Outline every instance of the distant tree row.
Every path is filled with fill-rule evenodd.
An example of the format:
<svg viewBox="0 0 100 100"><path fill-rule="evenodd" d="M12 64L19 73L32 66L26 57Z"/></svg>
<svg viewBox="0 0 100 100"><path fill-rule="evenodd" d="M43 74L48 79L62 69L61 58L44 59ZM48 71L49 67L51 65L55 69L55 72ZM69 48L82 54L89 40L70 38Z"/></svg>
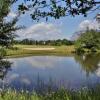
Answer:
<svg viewBox="0 0 100 100"><path fill-rule="evenodd" d="M73 45L74 43L74 42L66 39L62 39L54 40L43 40L37 41L39 40L26 39L22 39L24 40L15 40L14 43L17 44L31 45L52 45L56 46L67 45Z"/></svg>

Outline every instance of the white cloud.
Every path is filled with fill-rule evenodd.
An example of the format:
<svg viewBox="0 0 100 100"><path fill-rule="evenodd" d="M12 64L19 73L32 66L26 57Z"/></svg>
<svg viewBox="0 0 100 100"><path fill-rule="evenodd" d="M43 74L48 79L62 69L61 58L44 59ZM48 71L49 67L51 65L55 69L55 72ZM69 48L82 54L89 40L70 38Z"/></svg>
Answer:
<svg viewBox="0 0 100 100"><path fill-rule="evenodd" d="M99 29L100 25L97 21L93 20L86 20L82 21L79 25L78 30L86 30L88 26L89 29Z"/></svg>
<svg viewBox="0 0 100 100"><path fill-rule="evenodd" d="M8 14L9 15L7 16L12 18L17 16L17 14L13 12L11 12Z"/></svg>
<svg viewBox="0 0 100 100"><path fill-rule="evenodd" d="M27 85L30 85L31 83L32 82L28 79L30 78L25 77L21 77L20 80L21 82Z"/></svg>
<svg viewBox="0 0 100 100"><path fill-rule="evenodd" d="M60 28L55 25L51 23L46 23L42 22L31 26L30 27L17 32L19 36L21 36L23 38L30 38L38 40L42 40L55 39L61 38L63 34L62 33Z"/></svg>
<svg viewBox="0 0 100 100"><path fill-rule="evenodd" d="M10 83L20 77L20 75L16 73L12 73L11 75L8 75L5 81L6 83ZM8 79L8 77L9 77L9 78Z"/></svg>

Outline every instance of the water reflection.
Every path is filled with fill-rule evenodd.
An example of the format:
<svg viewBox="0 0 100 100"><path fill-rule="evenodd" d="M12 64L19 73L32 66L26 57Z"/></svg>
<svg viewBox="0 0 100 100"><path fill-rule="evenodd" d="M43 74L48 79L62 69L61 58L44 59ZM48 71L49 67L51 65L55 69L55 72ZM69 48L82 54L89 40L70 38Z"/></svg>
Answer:
<svg viewBox="0 0 100 100"><path fill-rule="evenodd" d="M77 55L68 57L48 56L37 56L21 58L17 58L9 59L9 61L5 60L0 61L0 77L2 81L2 82L0 80L0 84L3 82L6 87L14 88L18 90L22 89L27 90L35 90L35 91L43 93L43 91L48 91L55 90L62 87L69 88L79 88L85 86L87 86L87 84L92 85L99 83L100 83L100 54L94 54L90 55L85 55L81 56ZM9 63L12 62L14 63Z"/></svg>
<svg viewBox="0 0 100 100"><path fill-rule="evenodd" d="M2 79L2 81L10 69L11 67L11 63L9 61L5 60L0 60L0 79Z"/></svg>
<svg viewBox="0 0 100 100"><path fill-rule="evenodd" d="M100 61L100 54L90 54L86 55L81 55L83 56L76 55L74 56L77 63L78 62L81 66L83 71L84 70L86 73L88 77L90 75L88 74L95 73L100 66L99 67Z"/></svg>

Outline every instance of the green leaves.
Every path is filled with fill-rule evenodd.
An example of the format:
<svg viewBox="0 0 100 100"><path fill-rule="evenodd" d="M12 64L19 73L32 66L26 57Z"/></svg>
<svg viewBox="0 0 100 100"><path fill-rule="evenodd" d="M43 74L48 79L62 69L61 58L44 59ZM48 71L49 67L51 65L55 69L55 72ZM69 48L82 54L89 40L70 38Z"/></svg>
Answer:
<svg viewBox="0 0 100 100"><path fill-rule="evenodd" d="M100 2L96 2L95 0L47 0L49 1L45 0L25 0L25 5L24 3L20 4L18 10L24 14L25 12L29 10L30 12L30 10L32 11L31 15L33 20L38 20L42 18L46 18L46 19L50 17L52 17L56 19L58 19L62 17L68 16L69 15L73 16L82 14L82 15L86 16L88 11L89 11L95 6L97 5L95 4L100 4ZM27 2L27 1L31 3L29 5ZM98 9L100 8L99 6Z"/></svg>
<svg viewBox="0 0 100 100"><path fill-rule="evenodd" d="M0 48L0 61L6 54L6 52L4 48Z"/></svg>
<svg viewBox="0 0 100 100"><path fill-rule="evenodd" d="M77 41L76 42L76 47L79 48L84 48L91 49L91 51L95 51L96 49L100 49L100 32L99 32L92 30L90 31L88 31L82 34L81 35Z"/></svg>
<svg viewBox="0 0 100 100"><path fill-rule="evenodd" d="M21 27L16 26L17 21L18 21L17 17L12 20L13 21L8 22L4 21L1 23L0 24L1 25L0 30L0 45L4 47L8 47L12 45L13 43L13 39L16 37L15 32L21 28Z"/></svg>
<svg viewBox="0 0 100 100"><path fill-rule="evenodd" d="M7 15L8 15L10 11L10 7L12 4L13 3L17 0L0 0L0 45L1 47L0 52L0 56L2 59L4 55L5 57L5 53L6 53L4 49L5 49L5 46L7 48L13 45L13 40L16 36L15 33L16 31L22 28L23 27L16 26L16 24L18 20L18 16L13 19L9 21L7 21L3 18L7 17Z"/></svg>

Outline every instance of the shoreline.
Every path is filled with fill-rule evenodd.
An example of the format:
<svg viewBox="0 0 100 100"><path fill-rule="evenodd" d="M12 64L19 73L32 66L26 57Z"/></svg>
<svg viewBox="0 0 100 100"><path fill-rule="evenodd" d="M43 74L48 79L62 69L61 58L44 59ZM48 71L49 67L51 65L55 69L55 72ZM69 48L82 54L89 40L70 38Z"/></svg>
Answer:
<svg viewBox="0 0 100 100"><path fill-rule="evenodd" d="M16 57L14 58L21 57L36 56L47 56L45 55L50 56L71 56L77 53L75 53L75 49L74 45L70 46L44 46L38 45L40 46L32 45L15 45L14 47L16 48L12 49L6 49L6 53L7 51L5 59L6 58L12 58ZM85 52L84 55L91 54L91 52ZM92 54L96 53L100 53L100 51L96 52L95 52Z"/></svg>
<svg viewBox="0 0 100 100"><path fill-rule="evenodd" d="M46 54L36 54L32 53L34 54L25 54L19 55L21 54L17 55L8 55L4 57L7 58L16 58L25 57L38 56L73 56L74 54L75 53L63 54L57 53L59 54L55 53L49 54L44 53Z"/></svg>

